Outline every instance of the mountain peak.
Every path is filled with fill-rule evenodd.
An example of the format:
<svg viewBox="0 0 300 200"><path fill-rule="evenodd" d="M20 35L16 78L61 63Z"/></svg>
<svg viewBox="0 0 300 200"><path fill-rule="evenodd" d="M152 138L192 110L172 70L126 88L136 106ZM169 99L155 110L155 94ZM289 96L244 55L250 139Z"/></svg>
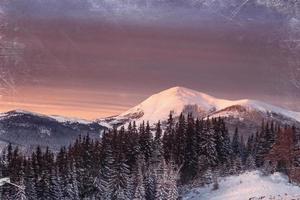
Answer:
<svg viewBox="0 0 300 200"><path fill-rule="evenodd" d="M172 87L161 92L168 92L173 93L171 92L176 93L187 91L189 91L193 90L185 87L179 86L174 86L176 87Z"/></svg>
<svg viewBox="0 0 300 200"><path fill-rule="evenodd" d="M172 94L173 92L173 94L180 93L184 93L188 92L199 93L198 91L188 88L180 86L174 86L176 87L172 87L168 89L162 91L159 93L168 93Z"/></svg>
<svg viewBox="0 0 300 200"><path fill-rule="evenodd" d="M150 123L154 123L158 120L166 120L170 112L172 112L174 116L178 116L182 111L192 109L191 112L206 114L210 111L218 109L215 107L221 104L227 105L229 102L226 100L218 99L214 97L208 95L185 87L176 86L165 90L151 96L141 103L133 108L124 113L119 116L122 117L134 116L134 118L139 117L139 120L149 121Z"/></svg>
<svg viewBox="0 0 300 200"><path fill-rule="evenodd" d="M213 101L218 99L205 93L200 92L189 88L179 86L175 86L177 87L174 87L164 90L161 92L154 95L153 96L157 95L164 96L171 96L185 98L197 97L200 98L200 97L205 101Z"/></svg>

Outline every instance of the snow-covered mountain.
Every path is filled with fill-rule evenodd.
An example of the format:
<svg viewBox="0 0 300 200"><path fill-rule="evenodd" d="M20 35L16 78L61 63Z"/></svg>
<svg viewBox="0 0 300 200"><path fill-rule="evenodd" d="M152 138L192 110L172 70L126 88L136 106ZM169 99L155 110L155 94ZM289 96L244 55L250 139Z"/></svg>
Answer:
<svg viewBox="0 0 300 200"><path fill-rule="evenodd" d="M151 96L141 103L116 117L108 118L100 121L105 121L113 125L118 125L126 123L133 120L140 124L143 121L148 121L152 124L157 122L159 120L166 121L170 112L176 117L183 113L185 114L192 113L195 118L220 117L225 117L229 124L235 125L239 124L243 126L250 126L247 128L252 128L258 125L260 125L263 119L277 122L283 124L296 124L300 123L300 112L295 112L288 110L259 101L246 99L230 101L232 100L219 99L214 97L197 91L182 87L173 87ZM243 125L240 123L246 123Z"/></svg>
<svg viewBox="0 0 300 200"><path fill-rule="evenodd" d="M21 110L17 110L0 114L0 148L4 148L9 143L19 146L23 152L27 152L29 153L33 150L38 146L44 147L49 146L52 150L57 151L63 146L67 146L76 140L79 135L86 136L88 133L91 138L99 138L103 131L108 128L95 122L89 122L89 121L73 119L56 116L48 116Z"/></svg>
<svg viewBox="0 0 300 200"><path fill-rule="evenodd" d="M116 117L117 120L128 119L134 120L138 122L144 121L148 121L153 124L159 120L163 121L167 119L170 112L175 116L185 113L191 112L196 117L236 117L236 118L240 117L242 113L248 113L259 112L271 117L276 117L276 115L280 115L284 118L300 122L300 112L295 112L291 111L259 101L246 99L231 101L232 100L219 99L214 97L197 91L182 87L173 87L151 96L141 103Z"/></svg>
<svg viewBox="0 0 300 200"><path fill-rule="evenodd" d="M54 150L58 150L62 146L66 146L73 142L80 134L83 135L89 134L92 138L99 138L103 131L114 126L126 125L128 122L133 121L140 123L144 121L149 121L153 125L159 120L163 122L167 120L170 111L176 119L182 113L186 114L192 113L195 118L219 117L224 117L231 134L237 126L241 133L247 136L255 132L260 127L262 120L271 121L281 124L288 124L300 127L300 113L291 111L258 101L252 100L240 100L234 101L216 98L200 92L182 87L174 87L153 95L138 105L117 116L94 121L88 121L84 120L67 118L59 116L50 116L19 110L12 111L0 114L0 148L10 143L20 146L25 152L29 152L38 145L44 147L48 146Z"/></svg>

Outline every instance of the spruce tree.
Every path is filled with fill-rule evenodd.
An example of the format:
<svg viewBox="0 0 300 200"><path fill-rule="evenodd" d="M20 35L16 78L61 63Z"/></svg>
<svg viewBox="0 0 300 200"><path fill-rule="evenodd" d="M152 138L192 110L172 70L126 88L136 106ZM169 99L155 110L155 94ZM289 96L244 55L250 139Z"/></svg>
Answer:
<svg viewBox="0 0 300 200"><path fill-rule="evenodd" d="M275 138L275 133L272 133L270 127L269 123L265 124L264 121L262 124L261 131L259 135L259 137L256 152L256 164L258 167L262 167L264 164L264 157L268 154L271 149L273 144L274 144Z"/></svg>
<svg viewBox="0 0 300 200"><path fill-rule="evenodd" d="M186 134L185 132L186 137L186 141L182 141L185 143L184 154L184 162L183 164L181 177L183 182L187 182L190 181L196 176L199 169L198 166L198 157L199 159L198 151L197 134L195 128L195 123L193 118L191 114L188 115Z"/></svg>
<svg viewBox="0 0 300 200"><path fill-rule="evenodd" d="M48 198L52 200L58 200L62 199L62 192L60 182L58 181L58 177L56 171L57 170L53 167L52 166L51 173L49 179L49 194Z"/></svg>
<svg viewBox="0 0 300 200"><path fill-rule="evenodd" d="M215 136L214 130L212 128L208 119L206 122L205 129L202 135L201 134L200 148L201 154L205 156L208 168L209 167L215 167L217 163L218 156L216 147Z"/></svg>
<svg viewBox="0 0 300 200"><path fill-rule="evenodd" d="M240 138L240 143L239 141L240 149L240 156L243 164L245 164L247 157L247 150L245 144L243 135L241 135Z"/></svg>
<svg viewBox="0 0 300 200"><path fill-rule="evenodd" d="M114 167L115 159L113 154L112 137L112 133L110 132L105 134L104 133L102 140L102 151L101 156L102 160L99 173L97 177L96 176L95 184L97 188L97 191L95 195L96 199L110 200L113 190L114 185L113 180L116 172L115 171Z"/></svg>
<svg viewBox="0 0 300 200"><path fill-rule="evenodd" d="M25 166L24 180L25 192L25 193L28 198L28 200L36 200L37 198L36 188L33 168L32 167L31 160L29 159Z"/></svg>
<svg viewBox="0 0 300 200"><path fill-rule="evenodd" d="M167 122L166 129L163 136L163 143L164 157L167 163L168 162L172 160L170 159L174 157L173 153L174 155L175 137L175 133L174 120L171 112L170 114Z"/></svg>
<svg viewBox="0 0 300 200"><path fill-rule="evenodd" d="M151 164L148 168L145 174L145 178L144 182L146 191L146 199L149 200L155 200L156 184L155 168L154 165Z"/></svg>
<svg viewBox="0 0 300 200"><path fill-rule="evenodd" d="M139 144L141 153L145 155L144 156L147 163L148 162L151 156L152 152L152 135L149 123L148 121L145 130L140 133L139 140Z"/></svg>
<svg viewBox="0 0 300 200"><path fill-rule="evenodd" d="M144 179L142 170L142 166L141 166L143 162L144 159L142 159L140 158L137 164L138 164L138 168L135 179L136 183L136 186L134 194L133 200L146 200L146 191L144 183Z"/></svg>
<svg viewBox="0 0 300 200"><path fill-rule="evenodd" d="M178 165L182 165L184 161L184 157L185 143L186 137L185 135L186 131L186 120L183 114L182 113L179 117L178 122L176 125L175 138L175 143L176 145L174 149L174 159L176 164Z"/></svg>
<svg viewBox="0 0 300 200"><path fill-rule="evenodd" d="M246 169L252 171L250 170L254 170L256 167L255 160L253 156L253 155L250 154L247 158L246 163Z"/></svg>
<svg viewBox="0 0 300 200"><path fill-rule="evenodd" d="M176 170L174 165L173 162L167 164L166 173L167 173L165 177L165 187L167 187L167 191L166 198L168 200L177 200L179 198L179 194L177 185L178 173L179 169Z"/></svg>
<svg viewBox="0 0 300 200"><path fill-rule="evenodd" d="M218 165L221 166L228 166L230 162L230 158L232 155L232 148L230 138L228 131L228 130L225 125L225 122L220 118L217 120L215 120L214 125L215 134L216 148L218 156Z"/></svg>
<svg viewBox="0 0 300 200"><path fill-rule="evenodd" d="M153 145L153 149L151 157L151 162L155 164L159 163L160 159L163 157L163 153L162 138L162 131L160 121L159 121L156 126L155 139L154 137Z"/></svg>
<svg viewBox="0 0 300 200"><path fill-rule="evenodd" d="M128 165L126 164L126 160L124 156L121 152L120 154L117 162L115 162L113 168L115 173L112 177L112 194L111 199L113 200L117 200L128 199L128 195L127 191L130 185L130 169Z"/></svg>
<svg viewBox="0 0 300 200"><path fill-rule="evenodd" d="M239 143L240 136L239 138L238 128L236 127L232 140L231 147L232 145L233 156L236 157L241 155L240 148L240 141Z"/></svg>

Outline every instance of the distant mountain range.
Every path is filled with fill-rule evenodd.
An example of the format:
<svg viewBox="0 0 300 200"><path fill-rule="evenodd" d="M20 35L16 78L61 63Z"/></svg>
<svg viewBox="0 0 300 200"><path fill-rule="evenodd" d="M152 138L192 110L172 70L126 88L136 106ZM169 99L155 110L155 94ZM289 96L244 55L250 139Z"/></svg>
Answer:
<svg viewBox="0 0 300 200"><path fill-rule="evenodd" d="M11 111L6 113L0 114L0 147L4 147L9 143L17 145L24 151L30 153L32 149L39 145L43 147L49 146L52 150L57 151L62 146L66 146L72 143L80 135L84 136L89 134L92 139L100 138L104 131L113 127L119 127L123 125L127 126L129 122L136 121L137 124L148 121L153 125L160 120L164 125L171 111L175 119L182 113L186 115L190 113L196 118L207 118L220 117L224 118L231 134L237 126L240 133L245 135L245 137L255 133L260 128L262 121L271 121L283 125L294 125L300 128L300 113L288 110L258 101L246 99L234 101L219 99L197 91L182 87L174 87L153 95L138 105L117 116L91 121L76 119L66 118L58 116L50 116L19 110Z"/></svg>
<svg viewBox="0 0 300 200"><path fill-rule="evenodd" d="M107 128L95 122L88 122L88 121L72 119L55 116L48 116L30 112L19 110L15 110L0 115L0 147L3 148L9 143L19 146L23 152L29 153L33 150L38 146L44 147L49 146L52 150L57 151L59 150L61 146L67 146L76 140L80 134L81 135L84 136L88 134L92 139L100 138L101 135Z"/></svg>

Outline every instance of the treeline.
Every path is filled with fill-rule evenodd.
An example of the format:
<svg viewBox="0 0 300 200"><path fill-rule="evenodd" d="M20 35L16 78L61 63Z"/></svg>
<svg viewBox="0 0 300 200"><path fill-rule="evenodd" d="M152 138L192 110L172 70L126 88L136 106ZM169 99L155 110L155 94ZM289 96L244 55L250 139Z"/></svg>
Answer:
<svg viewBox="0 0 300 200"><path fill-rule="evenodd" d="M245 170L262 166L264 156L270 149L276 138L276 132L280 129L272 123L263 124L261 129L256 135L250 136L246 143L241 135L240 137L237 128L231 140L223 118L201 120L195 120L190 114L186 117L182 114L177 121L170 115L163 134L160 122L157 123L155 130L151 130L149 123L144 123L137 127L135 123L130 123L127 129L123 127L104 133L100 140L94 141L87 136L78 138L75 143L66 148L62 148L59 153L55 154L48 149L43 151L38 147L34 153L28 157L23 156L17 147L13 149L10 144L3 154L1 160L1 177L10 177L11 181L22 188L15 187L7 184L0 188L1 199L10 200L26 199L33 200L59 199L70 200L84 199L123 200L131 199L140 200L152 200L156 199L167 200L175 200L179 198L178 186L188 184L198 184L202 185L214 182L217 184L217 177L240 173Z"/></svg>

